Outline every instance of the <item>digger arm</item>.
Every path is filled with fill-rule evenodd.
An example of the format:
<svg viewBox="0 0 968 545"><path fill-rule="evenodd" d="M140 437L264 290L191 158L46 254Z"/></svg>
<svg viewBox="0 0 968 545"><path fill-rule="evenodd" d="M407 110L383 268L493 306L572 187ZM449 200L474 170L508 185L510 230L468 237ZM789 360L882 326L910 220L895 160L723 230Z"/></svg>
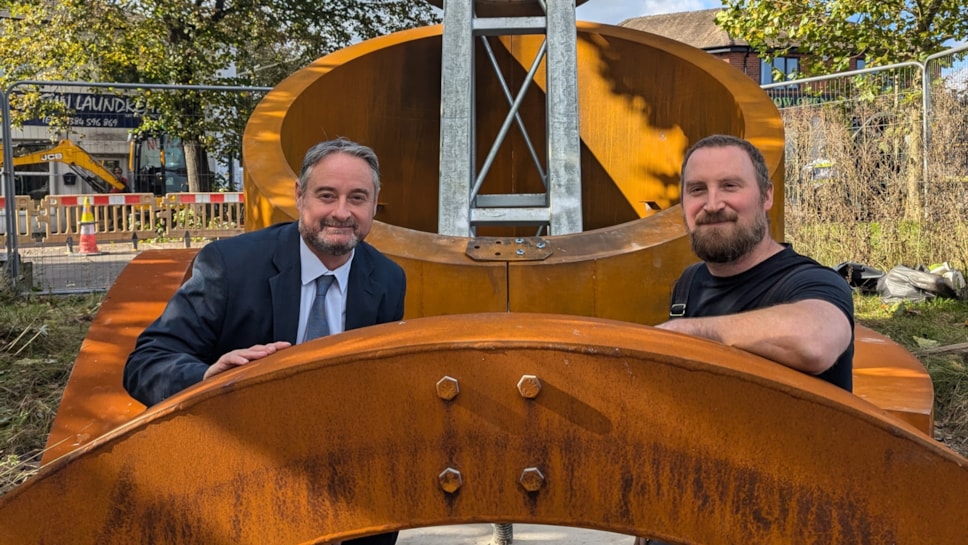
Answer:
<svg viewBox="0 0 968 545"><path fill-rule="evenodd" d="M121 190L125 190L125 185L81 147L69 140L65 139L52 148L15 157L13 161L14 166L58 162L67 164L73 167L80 167L92 173L113 187ZM2 156L0 156L0 165L2 165Z"/></svg>

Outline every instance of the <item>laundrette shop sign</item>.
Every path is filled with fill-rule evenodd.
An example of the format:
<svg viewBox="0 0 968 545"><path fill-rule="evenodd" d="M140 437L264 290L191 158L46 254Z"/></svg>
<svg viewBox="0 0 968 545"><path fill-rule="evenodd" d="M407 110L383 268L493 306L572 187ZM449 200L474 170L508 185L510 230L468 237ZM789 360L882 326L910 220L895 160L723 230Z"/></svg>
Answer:
<svg viewBox="0 0 968 545"><path fill-rule="evenodd" d="M129 129L139 127L145 112L144 106L139 104L135 97L100 94L78 93L42 93L42 100L55 101L61 102L64 106L71 125L75 127L106 128L124 128ZM24 125L45 126L53 124L56 119L52 116L26 121Z"/></svg>

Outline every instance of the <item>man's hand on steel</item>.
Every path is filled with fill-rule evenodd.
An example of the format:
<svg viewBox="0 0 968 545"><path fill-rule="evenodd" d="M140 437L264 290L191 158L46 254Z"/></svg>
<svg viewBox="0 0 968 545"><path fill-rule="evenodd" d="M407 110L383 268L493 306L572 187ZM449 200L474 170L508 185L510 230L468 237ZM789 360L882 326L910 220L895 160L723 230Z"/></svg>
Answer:
<svg viewBox="0 0 968 545"><path fill-rule="evenodd" d="M280 350L290 347L291 343L284 341L277 341L265 345L260 344L247 348L234 350L221 356L217 361L208 368L203 377L204 380L228 370L268 356L273 354Z"/></svg>

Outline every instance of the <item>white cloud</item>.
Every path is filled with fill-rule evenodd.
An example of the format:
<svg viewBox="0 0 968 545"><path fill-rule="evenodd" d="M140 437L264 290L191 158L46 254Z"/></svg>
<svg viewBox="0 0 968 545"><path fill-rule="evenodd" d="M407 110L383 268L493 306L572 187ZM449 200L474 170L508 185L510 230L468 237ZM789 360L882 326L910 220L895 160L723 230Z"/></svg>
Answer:
<svg viewBox="0 0 968 545"><path fill-rule="evenodd" d="M660 0L589 0L584 4L578 7L576 14L578 20L582 20L612 24L617 24L629 18L656 14L691 11L720 7L723 3L718 0L680 0L676 1Z"/></svg>

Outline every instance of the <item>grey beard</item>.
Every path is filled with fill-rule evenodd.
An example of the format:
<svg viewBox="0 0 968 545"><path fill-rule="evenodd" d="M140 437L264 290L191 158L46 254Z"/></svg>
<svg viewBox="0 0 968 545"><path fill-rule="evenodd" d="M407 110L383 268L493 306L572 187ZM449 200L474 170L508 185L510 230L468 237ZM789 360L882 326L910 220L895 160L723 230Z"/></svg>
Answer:
<svg viewBox="0 0 968 545"><path fill-rule="evenodd" d="M302 237L308 245L317 252L326 255L341 256L350 253L358 244L360 240L356 235L349 241L345 243L337 244L329 243L321 239L322 229L314 231L310 231L300 222L299 230Z"/></svg>

